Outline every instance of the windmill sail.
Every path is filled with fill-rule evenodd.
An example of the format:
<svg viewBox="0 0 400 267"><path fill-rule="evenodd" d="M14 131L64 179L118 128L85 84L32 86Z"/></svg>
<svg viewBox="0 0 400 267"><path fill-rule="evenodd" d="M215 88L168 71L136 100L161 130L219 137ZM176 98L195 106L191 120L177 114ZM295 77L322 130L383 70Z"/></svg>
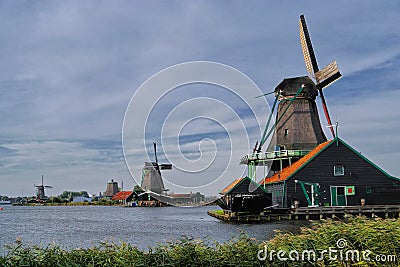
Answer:
<svg viewBox="0 0 400 267"><path fill-rule="evenodd" d="M318 65L312 45L311 41L307 27L304 15L302 15L301 14L299 23L300 31L300 41L304 58L305 64L310 77L314 77L314 73L319 71Z"/></svg>
<svg viewBox="0 0 400 267"><path fill-rule="evenodd" d="M322 104L324 110L325 116L329 125L332 125L325 99L322 89L339 79L343 75L341 75L337 66L336 61L334 61L327 66L323 69L319 70L313 47L312 46L311 40L306 23L304 15L301 15L299 23L300 33L300 41L304 58L304 59L309 76L315 78L317 83L316 86L319 92L321 98ZM333 137L335 137L335 133L332 127L331 132Z"/></svg>
<svg viewBox="0 0 400 267"><path fill-rule="evenodd" d="M302 49L304 59L309 76L315 78L317 82L317 87L318 89L326 87L337 80L342 76L339 71L336 61L334 61L320 71L318 65L306 23L304 15L301 15L299 23L300 33L300 41Z"/></svg>
<svg viewBox="0 0 400 267"><path fill-rule="evenodd" d="M161 170L172 170L172 164L161 164L159 165Z"/></svg>
<svg viewBox="0 0 400 267"><path fill-rule="evenodd" d="M336 61L334 61L328 65L323 69L315 73L315 78L317 82L317 87L322 89L328 86L332 83L341 78L342 76L338 68Z"/></svg>

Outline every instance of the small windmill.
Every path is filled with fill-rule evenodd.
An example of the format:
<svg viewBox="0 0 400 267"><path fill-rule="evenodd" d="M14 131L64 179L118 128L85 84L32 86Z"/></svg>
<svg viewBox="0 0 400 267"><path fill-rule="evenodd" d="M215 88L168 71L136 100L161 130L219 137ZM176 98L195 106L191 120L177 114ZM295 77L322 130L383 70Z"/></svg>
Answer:
<svg viewBox="0 0 400 267"><path fill-rule="evenodd" d="M155 193L160 194L166 191L161 174L161 170L171 170L172 168L172 164L166 163L168 164L159 164L158 162L157 151L156 143L154 142L153 141L155 160L155 162L145 162L145 165L143 169L142 176L142 180L141 187L145 190L149 190Z"/></svg>
<svg viewBox="0 0 400 267"><path fill-rule="evenodd" d="M36 189L37 199L40 200L44 200L48 198L45 195L45 188L53 188L52 186L44 185L43 179L44 181L44 176L42 175L41 177L42 181L41 185L34 185L34 187L36 187L37 191Z"/></svg>
<svg viewBox="0 0 400 267"><path fill-rule="evenodd" d="M322 104L327 121L328 125L332 125L325 99L323 92L323 89L340 78L341 78L341 75L335 60L320 71L319 69L314 51L306 23L304 15L301 15L299 23L300 31L300 41L304 58L305 64L310 77L315 78L316 82L317 82L316 86L319 92L321 98ZM335 136L335 132L332 126L331 128L331 132L334 138Z"/></svg>

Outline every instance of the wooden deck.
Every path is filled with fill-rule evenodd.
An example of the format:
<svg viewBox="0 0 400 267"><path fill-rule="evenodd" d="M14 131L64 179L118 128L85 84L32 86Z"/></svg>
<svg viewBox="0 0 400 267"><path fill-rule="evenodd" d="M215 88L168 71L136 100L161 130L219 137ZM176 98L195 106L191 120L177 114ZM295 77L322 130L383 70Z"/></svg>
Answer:
<svg viewBox="0 0 400 267"><path fill-rule="evenodd" d="M211 216L226 222L249 223L258 223L275 221L286 220L319 220L329 218L343 218L346 216L365 216L370 217L393 218L400 218L400 205L370 205L368 206L359 206L337 207L305 207L285 211L283 210L267 212L259 214L247 214L242 212L238 213L220 210L211 210L207 212L209 216Z"/></svg>

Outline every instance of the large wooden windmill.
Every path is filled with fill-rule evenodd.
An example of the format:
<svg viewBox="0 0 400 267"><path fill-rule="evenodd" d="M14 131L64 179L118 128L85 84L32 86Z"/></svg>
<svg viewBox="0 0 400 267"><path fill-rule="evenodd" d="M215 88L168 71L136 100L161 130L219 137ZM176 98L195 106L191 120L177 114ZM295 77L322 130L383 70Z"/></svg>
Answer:
<svg viewBox="0 0 400 267"><path fill-rule="evenodd" d="M44 185L43 179L44 181L44 177L42 174L41 179L41 185L34 185L35 188L36 186L36 191L37 199L40 201L46 200L47 198L45 194L45 188L53 188L52 186Z"/></svg>
<svg viewBox="0 0 400 267"><path fill-rule="evenodd" d="M155 162L145 162L145 166L143 167L142 174L142 181L141 186L144 190L153 192L159 194L165 193L166 190L164 186L163 180L161 174L161 170L171 170L172 168L172 164L159 164L158 161L156 145L155 141L154 143L153 141L155 160Z"/></svg>
<svg viewBox="0 0 400 267"><path fill-rule="evenodd" d="M327 140L320 123L317 107L315 100L318 95L321 97L323 109L329 126L332 126L325 99L323 93L323 89L341 77L339 70L335 61L330 64L321 70L319 69L311 42L304 16L300 15L300 38L302 50L309 76L305 76L289 78L284 79L274 90L275 96L275 100L264 131L259 143L257 143L252 154L247 155L242 158L241 163L248 165L248 176L256 181L256 167L261 166L268 167L270 175L281 170L285 167L292 164L320 144ZM272 134L272 141L264 153L263 146ZM272 117L274 113L277 104L276 120L274 124L270 127ZM334 138L335 134L333 127L330 127ZM312 80L315 79L316 83Z"/></svg>

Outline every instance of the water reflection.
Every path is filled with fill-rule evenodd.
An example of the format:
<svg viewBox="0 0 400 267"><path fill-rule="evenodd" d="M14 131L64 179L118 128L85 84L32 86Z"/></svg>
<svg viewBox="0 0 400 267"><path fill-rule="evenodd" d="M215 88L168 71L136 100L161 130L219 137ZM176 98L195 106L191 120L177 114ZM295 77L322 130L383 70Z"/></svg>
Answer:
<svg viewBox="0 0 400 267"><path fill-rule="evenodd" d="M96 206L39 206L35 207L27 206L4 206L4 210L0 212L0 228L3 232L0 236L0 251L4 253L4 245L14 242L17 238L21 238L23 243L48 245L53 242L65 248L87 247L97 245L101 241L109 240L117 242L123 241L144 249L163 243L185 237L199 238L204 240L224 242L243 232L249 236L261 240L268 240L275 235L275 230L288 231L298 231L301 225L306 223L284 221L264 224L227 224L207 215L207 210L220 208L216 207L202 207L184 208L174 207L152 208L131 208Z"/></svg>

